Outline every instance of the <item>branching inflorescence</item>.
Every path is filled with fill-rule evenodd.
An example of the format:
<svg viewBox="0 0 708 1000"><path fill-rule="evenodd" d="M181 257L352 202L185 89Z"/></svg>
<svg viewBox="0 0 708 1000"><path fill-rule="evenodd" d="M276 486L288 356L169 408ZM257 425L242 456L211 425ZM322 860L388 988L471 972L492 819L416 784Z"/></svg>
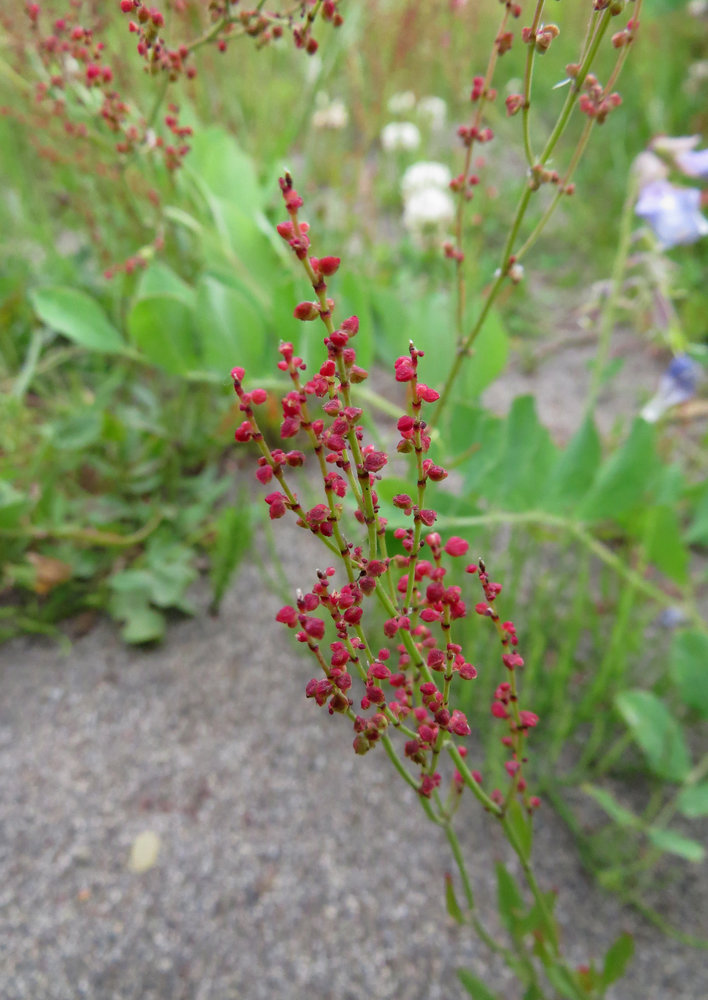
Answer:
<svg viewBox="0 0 708 1000"><path fill-rule="evenodd" d="M358 330L358 317L349 317L334 325L334 301L327 296L327 279L339 269L340 258L311 256L308 224L298 219L302 201L287 174L280 183L290 219L276 227L304 268L317 298L298 304L293 315L303 321L320 320L325 328L326 358L314 375L305 381L304 364L289 342L281 344L279 368L289 376L292 386L282 399L281 439L303 436L316 464L324 501L304 510L290 482L292 470L305 464L305 451L268 447L253 408L267 401L265 389L244 389L244 369L234 368L231 374L244 418L235 435L238 442L255 442L261 452L256 475L261 484L279 486L265 497L272 521L291 513L301 527L316 535L343 569L345 581L334 589L335 566L319 571L313 587L279 612L276 619L291 628L317 661L322 673L308 682L306 695L332 714L346 714L354 725L354 750L362 755L380 742L421 796L429 800L442 782L437 766L443 749L456 761L450 796L459 795L466 785L499 818L516 795L530 811L538 805L538 799L529 795L523 772L527 732L539 721L533 713L519 708L515 671L523 665L513 622L502 620L494 605L502 586L491 581L482 561L465 566L465 573L478 576L484 599L474 605L473 612L492 621L499 635L506 678L497 686L490 712L506 727L502 741L508 750L509 790L482 791L481 774L465 765L466 747L457 741L471 734L466 716L454 706L455 681L472 682L478 673L456 640L454 624L471 613L460 586L449 582L450 563L467 555L468 542L456 536L445 540L433 528L437 513L427 504L430 486L445 480L448 473L428 456L431 442L422 408L436 401L439 394L419 379L420 353L411 342L408 353L395 362L395 381L406 386L406 411L397 422L397 451L412 456L416 483L411 493L394 495L393 506L408 524L390 531L391 544L401 550L390 554L386 518L382 516L376 486L388 462L388 454L365 442L361 408L354 404L352 387L368 376L357 364L352 342ZM383 649L372 637L371 597L383 612ZM403 738L403 762L390 736L397 730ZM355 676L364 688L357 706L353 697ZM403 765L406 759L420 769L416 780Z"/></svg>

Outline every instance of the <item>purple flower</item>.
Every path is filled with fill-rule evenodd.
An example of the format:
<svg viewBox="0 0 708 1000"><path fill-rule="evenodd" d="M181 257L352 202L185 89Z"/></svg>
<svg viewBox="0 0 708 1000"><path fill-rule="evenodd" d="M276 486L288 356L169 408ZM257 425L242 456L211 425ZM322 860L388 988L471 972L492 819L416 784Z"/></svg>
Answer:
<svg viewBox="0 0 708 1000"><path fill-rule="evenodd" d="M657 180L649 183L641 190L635 209L636 214L647 221L663 248L669 248L679 245L693 243L708 233L708 221L700 211L701 192L698 188L678 187L665 180Z"/></svg>
<svg viewBox="0 0 708 1000"><path fill-rule="evenodd" d="M642 418L648 422L656 422L667 410L688 400L695 396L699 373L699 367L690 357L684 354L674 358L661 378L657 392L641 411Z"/></svg>
<svg viewBox="0 0 708 1000"><path fill-rule="evenodd" d="M676 155L675 161L680 170L688 176L699 178L708 178L708 148L701 150L686 150Z"/></svg>

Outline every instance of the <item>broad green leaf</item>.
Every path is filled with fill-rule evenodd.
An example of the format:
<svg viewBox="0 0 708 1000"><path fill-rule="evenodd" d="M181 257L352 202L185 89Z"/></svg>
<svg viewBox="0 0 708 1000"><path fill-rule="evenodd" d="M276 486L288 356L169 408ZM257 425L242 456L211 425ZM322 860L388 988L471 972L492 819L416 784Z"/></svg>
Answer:
<svg viewBox="0 0 708 1000"><path fill-rule="evenodd" d="M555 448L546 429L538 421L533 397L528 395L515 398L509 413L503 422L503 436L500 444L497 464L487 471L483 487L486 497L507 509L526 509L534 504L543 493L549 472L555 460Z"/></svg>
<svg viewBox="0 0 708 1000"><path fill-rule="evenodd" d="M682 540L679 522L675 509L667 506L653 505L647 515L646 556L661 571L674 580L680 583L686 582L688 575L689 553Z"/></svg>
<svg viewBox="0 0 708 1000"><path fill-rule="evenodd" d="M357 356L357 363L366 369L373 363L375 339L374 322L369 285L369 279L359 275L343 267L334 277L328 280L328 294L333 296L336 302L335 323L339 324L350 315L356 315L359 320L359 330L353 342Z"/></svg>
<svg viewBox="0 0 708 1000"><path fill-rule="evenodd" d="M647 831L650 842L657 848L665 852L673 854L695 863L701 862L705 856L705 848L703 844L671 830L651 828Z"/></svg>
<svg viewBox="0 0 708 1000"><path fill-rule="evenodd" d="M125 623L120 635L128 644L139 644L158 641L164 637L166 626L165 617L149 605L148 597L141 588L121 590L113 587L116 577L111 580L113 592L109 601L109 613L116 619Z"/></svg>
<svg viewBox="0 0 708 1000"><path fill-rule="evenodd" d="M628 437L622 446L610 456L602 466L585 500L580 506L579 517L590 520L615 518L628 513L640 505L651 489L660 462L654 448L655 428L643 420L637 418Z"/></svg>
<svg viewBox="0 0 708 1000"><path fill-rule="evenodd" d="M457 924L465 924L465 917L461 909L457 900L451 875L445 875L445 895L447 912Z"/></svg>
<svg viewBox="0 0 708 1000"><path fill-rule="evenodd" d="M606 953L603 965L602 983L605 988L620 979L625 973L626 969L634 954L635 947L633 937L629 933L623 932L610 947Z"/></svg>
<svg viewBox="0 0 708 1000"><path fill-rule="evenodd" d="M499 994L493 992L479 979L467 970L463 969L458 969L457 974L461 983L465 988L468 994L476 1000L500 1000Z"/></svg>
<svg viewBox="0 0 708 1000"><path fill-rule="evenodd" d="M467 361L460 378L460 384L466 399L477 399L481 394L504 370L508 361L509 347L509 340L500 315L493 308L487 316L481 331L474 343L471 356ZM448 357L448 367L452 366L452 358Z"/></svg>
<svg viewBox="0 0 708 1000"><path fill-rule="evenodd" d="M197 302L195 325L203 367L208 370L222 373L226 378L234 365L239 365L255 375L263 372L265 347L267 338L263 315L251 298L244 293L209 277L203 277L197 287ZM277 342L273 342L272 364L276 362Z"/></svg>
<svg viewBox="0 0 708 1000"><path fill-rule="evenodd" d="M601 460L601 447L600 440L592 417L588 416L565 448L561 451L549 476L543 503L544 509L555 510L577 504L586 496L592 485Z"/></svg>
<svg viewBox="0 0 708 1000"><path fill-rule="evenodd" d="M35 312L46 325L62 334L80 346L93 351L105 353L121 353L126 349L126 345L120 333L109 320L101 306L92 298L83 292L71 288L55 286L33 290L29 295Z"/></svg>
<svg viewBox="0 0 708 1000"><path fill-rule="evenodd" d="M273 274L278 272L282 264L269 240L264 234L258 221L253 215L251 206L235 204L220 198L210 198L212 212L222 243L230 255L231 267L237 279L247 284L255 296L264 297L270 289ZM308 289L306 283L302 289Z"/></svg>
<svg viewBox="0 0 708 1000"><path fill-rule="evenodd" d="M662 701L651 692L638 690L628 690L618 694L615 699L615 705L629 728L634 738L644 753L648 763L657 774L670 781L682 781L691 768L690 756L681 728Z"/></svg>
<svg viewBox="0 0 708 1000"><path fill-rule="evenodd" d="M682 789L677 798L676 803L678 810L686 817L690 819L708 815L708 782L696 785L688 785Z"/></svg>
<svg viewBox="0 0 708 1000"><path fill-rule="evenodd" d="M509 932L513 935L517 934L520 926L526 914L526 908L521 891L516 881L502 862L496 862L495 867L497 882L497 902L500 919Z"/></svg>
<svg viewBox="0 0 708 1000"><path fill-rule="evenodd" d="M693 514L693 519L686 533L686 541L690 544L708 545L708 483L707 483L699 496Z"/></svg>
<svg viewBox="0 0 708 1000"><path fill-rule="evenodd" d="M609 791L584 782L581 787L583 792L593 798L615 823L622 827L642 829L642 820L632 812L621 805Z"/></svg>
<svg viewBox="0 0 708 1000"><path fill-rule="evenodd" d="M530 859L533 840L533 830L532 819L522 805L517 799L513 799L509 804L506 816L508 822L516 837L518 850L519 848L522 855L527 861Z"/></svg>
<svg viewBox="0 0 708 1000"><path fill-rule="evenodd" d="M201 370L196 348L194 312L180 299L170 295L154 295L142 299L135 303L128 316L127 325L132 344L143 353L147 360L171 374L184 375Z"/></svg>
<svg viewBox="0 0 708 1000"><path fill-rule="evenodd" d="M166 264L159 260L152 262L148 268L142 273L135 298L140 299L156 295L169 295L181 300L185 305L191 308L195 306L195 289L188 284Z"/></svg>
<svg viewBox="0 0 708 1000"><path fill-rule="evenodd" d="M495 467L499 460L500 445L504 432L504 424L501 419L490 414L480 407L457 404L456 417L450 429L449 439L455 461L453 465L463 477L465 485L465 492L486 495L485 486L489 471Z"/></svg>
<svg viewBox="0 0 708 1000"><path fill-rule="evenodd" d="M254 210L263 206L264 194L258 182L255 166L251 157L240 148L231 134L219 126L197 129L190 140L190 155L184 169L198 176L215 196L231 200L245 208Z"/></svg>
<svg viewBox="0 0 708 1000"><path fill-rule="evenodd" d="M670 674L679 691L682 701L700 714L702 718L708 719L708 636L696 630L683 630L676 633L673 639L670 652Z"/></svg>
<svg viewBox="0 0 708 1000"><path fill-rule="evenodd" d="M440 292L421 295L414 299L393 291L377 288L371 303L377 326L376 346L377 352L389 370L397 357L407 353L409 340L413 341L416 348L425 352L425 357L419 361L419 376L421 381L433 387L440 387L454 359L455 337L451 316L450 299L448 295Z"/></svg>
<svg viewBox="0 0 708 1000"><path fill-rule="evenodd" d="M211 613L217 613L223 595L239 563L247 550L251 537L250 510L243 497L232 506L227 507L222 510L216 522L216 528L213 541L210 546L210 578L213 595L211 606Z"/></svg>

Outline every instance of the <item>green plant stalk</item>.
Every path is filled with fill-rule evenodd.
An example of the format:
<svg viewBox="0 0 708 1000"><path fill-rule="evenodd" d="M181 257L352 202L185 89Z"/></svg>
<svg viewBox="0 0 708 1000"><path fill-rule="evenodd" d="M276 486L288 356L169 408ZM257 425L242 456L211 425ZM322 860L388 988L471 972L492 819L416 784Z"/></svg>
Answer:
<svg viewBox="0 0 708 1000"><path fill-rule="evenodd" d="M470 170L474 145L474 139L466 145L462 175L464 179L462 187L458 194L455 222L455 242L457 250L461 250L463 243L463 229L466 185ZM464 317L466 297L466 287L463 269L463 260L458 257L455 262L456 290L456 328L458 349L464 339ZM499 55L496 43L492 46L485 73L483 87L472 123L472 128L478 129L482 121L484 104L492 82ZM497 38L505 30L509 16L509 8L505 6L497 33Z"/></svg>
<svg viewBox="0 0 708 1000"><path fill-rule="evenodd" d="M708 624L698 610L686 601L678 601L660 588L643 578L641 574L629 566L610 548L594 537L586 526L566 517L558 516L535 511L523 512L497 512L467 517L439 518L438 525L442 527L472 527L505 524L521 524L563 531L571 535L625 581L632 584L641 593L650 598L663 607L679 607L694 627L708 635Z"/></svg>
<svg viewBox="0 0 708 1000"><path fill-rule="evenodd" d="M0 537L38 540L44 540L50 538L64 538L91 545L109 547L130 547L143 541L156 530L163 519L161 512L156 512L150 520L139 530L128 535L124 535L71 525L63 525L50 528L45 528L29 526L25 528L13 529L0 529Z"/></svg>
<svg viewBox="0 0 708 1000"><path fill-rule="evenodd" d="M480 333L492 306L496 300L508 274L513 248L528 208L535 186L529 181L521 195L502 254L496 278L489 291L484 305L471 330L457 346L455 357L441 390L437 406L429 422L431 428L436 427L448 403L452 388L458 377L462 366L474 342ZM608 7L599 17L599 22L587 46L577 75L537 164L541 168L545 167L556 145L566 128L580 92L610 21L611 15ZM528 250L531 244L527 241L523 250ZM553 199L553 209L557 204L557 199ZM543 225L550 217L549 213Z"/></svg>
<svg viewBox="0 0 708 1000"><path fill-rule="evenodd" d="M530 139L530 101L536 50L535 45L528 44L524 76L524 102L522 110L523 141L527 163L530 169L535 165L535 161ZM535 37L546 0L538 0L530 28L532 35Z"/></svg>
<svg viewBox="0 0 708 1000"><path fill-rule="evenodd" d="M531 892L543 922L555 965L565 971L569 982L575 983L575 975L574 971L561 954L558 938L557 926L549 909L545 898L539 886L529 860L526 856L522 846L517 839L515 831L509 822L508 817L504 816L501 821L506 837L517 856L522 868L526 882ZM573 1000L587 1000L587 993L575 987Z"/></svg>
<svg viewBox="0 0 708 1000"><path fill-rule="evenodd" d="M602 385L604 372L607 365L611 339L631 245L633 212L638 190L638 174L631 172L620 220L618 244L611 272L610 289L602 308L599 326L597 351L592 371L591 382L585 406L586 415L594 410Z"/></svg>

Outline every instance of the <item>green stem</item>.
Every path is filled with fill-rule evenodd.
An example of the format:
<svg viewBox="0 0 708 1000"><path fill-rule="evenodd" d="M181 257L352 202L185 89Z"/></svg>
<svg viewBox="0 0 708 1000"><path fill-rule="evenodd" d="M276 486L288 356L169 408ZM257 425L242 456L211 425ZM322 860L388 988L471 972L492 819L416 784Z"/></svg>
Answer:
<svg viewBox="0 0 708 1000"><path fill-rule="evenodd" d="M601 389L609 355L610 343L631 245L633 214L638 188L638 174L632 170L620 220L617 250L614 258L611 276L610 289L603 306L600 319L597 352L592 371L591 384L585 406L586 415L593 412Z"/></svg>
<svg viewBox="0 0 708 1000"><path fill-rule="evenodd" d="M439 528L489 526L503 524L513 525L518 524L564 531L571 535L626 582L632 584L637 590L663 607L672 608L679 607L693 626L708 635L708 624L701 613L691 604L684 600L677 601L675 597L666 593L659 587L653 584L631 567L626 565L623 559L610 548L594 537L586 526L571 519L538 511L516 512L500 512L468 517L439 517L437 524Z"/></svg>

